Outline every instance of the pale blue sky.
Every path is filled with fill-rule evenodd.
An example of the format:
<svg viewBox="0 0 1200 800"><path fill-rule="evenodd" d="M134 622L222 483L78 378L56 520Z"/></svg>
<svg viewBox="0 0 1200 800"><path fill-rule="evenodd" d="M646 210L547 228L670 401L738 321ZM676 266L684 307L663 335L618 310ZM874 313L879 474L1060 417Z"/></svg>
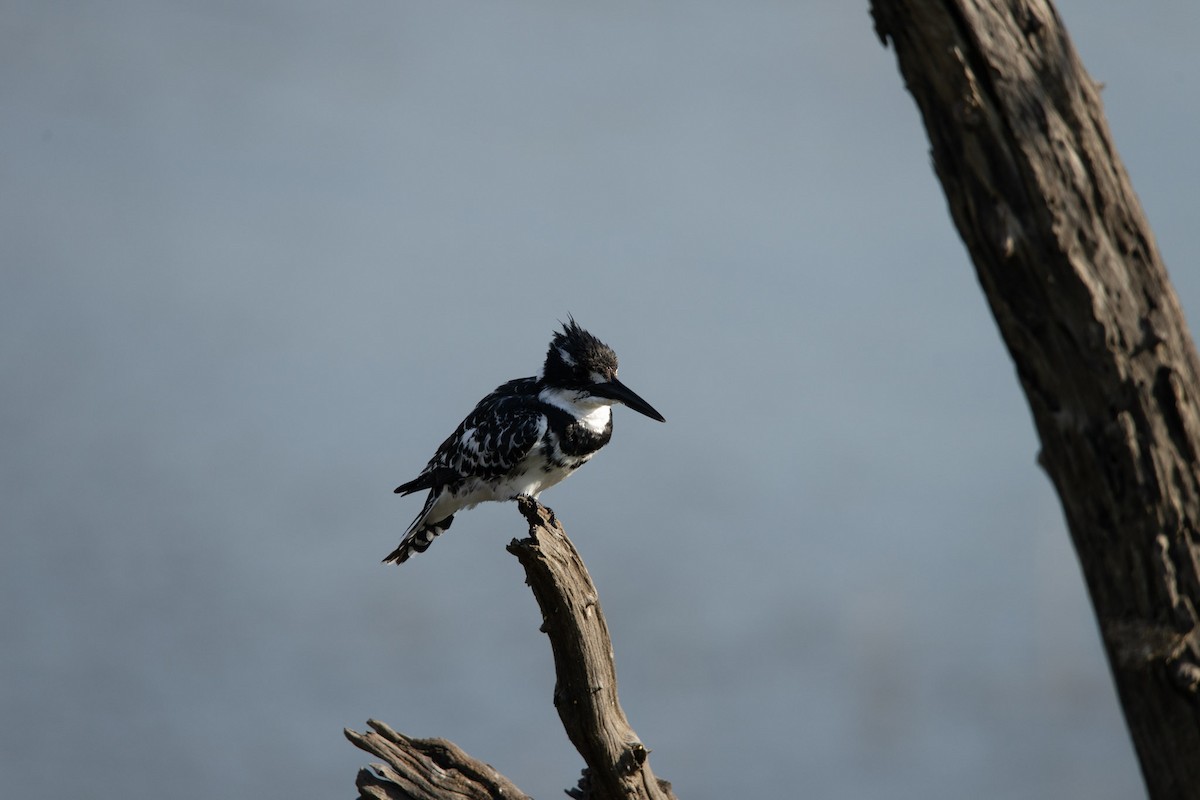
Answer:
<svg viewBox="0 0 1200 800"><path fill-rule="evenodd" d="M373 715L410 734L447 736L544 799L575 783L580 765L552 710L552 664L533 601L505 544L524 529L510 504L467 512L429 552L396 569L379 565L421 503L392 495L485 391L537 369L552 330L569 313L619 352L622 378L668 417L664 426L618 408L613 443L579 474L546 494L591 567L613 632L625 710L681 797L986 798L1138 796L1141 785L1056 500L1039 468L1029 414L935 180L916 112L861 3L239 2L34 2L5 2L0 29L0 356L4 553L0 568L0 780L6 796L173 797L349 796L363 755L340 737ZM1104 95L1111 126L1187 309L1200 307L1196 213L1200 6L1188 0L1109 5L1072 0L1058 5Z"/></svg>

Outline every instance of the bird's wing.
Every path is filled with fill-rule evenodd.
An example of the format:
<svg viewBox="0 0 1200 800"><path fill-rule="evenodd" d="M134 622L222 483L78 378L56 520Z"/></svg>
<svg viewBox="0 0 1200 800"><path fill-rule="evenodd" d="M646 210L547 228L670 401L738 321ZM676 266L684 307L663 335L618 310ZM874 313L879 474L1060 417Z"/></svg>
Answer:
<svg viewBox="0 0 1200 800"><path fill-rule="evenodd" d="M545 432L547 422L537 402L533 378L512 381L499 387L480 401L472 412L439 447L435 455L417 478L396 488L395 493L406 494L447 485L468 477L490 478L508 473L522 461Z"/></svg>

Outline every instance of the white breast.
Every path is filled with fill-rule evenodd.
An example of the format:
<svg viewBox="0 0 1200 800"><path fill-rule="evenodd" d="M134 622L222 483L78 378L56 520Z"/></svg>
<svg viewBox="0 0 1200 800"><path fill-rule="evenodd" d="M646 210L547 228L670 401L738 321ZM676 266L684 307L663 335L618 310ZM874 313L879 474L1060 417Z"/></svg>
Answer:
<svg viewBox="0 0 1200 800"><path fill-rule="evenodd" d="M584 395L581 399L579 391L547 388L540 392L539 399L548 404L564 410L594 433L602 433L607 427L612 418L611 406L617 401Z"/></svg>
<svg viewBox="0 0 1200 800"><path fill-rule="evenodd" d="M584 424L588 429L597 434L602 433L608 426L612 417L611 407L607 404L595 408L579 418L580 422Z"/></svg>

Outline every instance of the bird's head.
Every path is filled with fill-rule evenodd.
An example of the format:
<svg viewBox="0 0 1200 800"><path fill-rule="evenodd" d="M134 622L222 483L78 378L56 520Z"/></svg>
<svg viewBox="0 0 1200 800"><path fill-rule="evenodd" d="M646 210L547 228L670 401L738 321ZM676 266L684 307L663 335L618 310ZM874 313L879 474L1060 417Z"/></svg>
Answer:
<svg viewBox="0 0 1200 800"><path fill-rule="evenodd" d="M549 387L565 391L575 391L579 399L592 399L609 404L618 402L655 420L665 421L664 417L648 403L617 379L618 361L615 352L607 345L581 327L570 317L561 332L557 332L550 342L542 372L542 381Z"/></svg>

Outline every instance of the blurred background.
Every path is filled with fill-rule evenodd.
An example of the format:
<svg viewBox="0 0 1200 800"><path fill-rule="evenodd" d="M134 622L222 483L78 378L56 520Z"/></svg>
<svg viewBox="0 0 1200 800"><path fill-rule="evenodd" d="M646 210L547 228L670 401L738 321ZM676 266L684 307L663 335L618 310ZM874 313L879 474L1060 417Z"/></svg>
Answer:
<svg viewBox="0 0 1200 800"><path fill-rule="evenodd" d="M861 2L662 3L302 2L295 0L91 3L7 0L0 25L0 471L0 782L5 796L161 797L348 797L366 756L341 737L375 716L412 735L448 737L540 798L558 797L582 767L550 704L554 670L536 606L505 543L526 530L514 506L496 503L463 515L429 552L398 568L380 565L422 502L394 496L480 396L507 379L536 373L556 323L571 314L622 356L621 378L666 415L666 426L618 408L614 443L573 479L545 494L591 567L613 633L623 706L680 798L1129 798L1144 794L1059 507L1042 471L1026 404L936 184L917 113ZM1063 0L1057 5L1105 99L1110 124L1188 311L1200 305L1196 221L1200 6L1191 0L1109 5Z"/></svg>

